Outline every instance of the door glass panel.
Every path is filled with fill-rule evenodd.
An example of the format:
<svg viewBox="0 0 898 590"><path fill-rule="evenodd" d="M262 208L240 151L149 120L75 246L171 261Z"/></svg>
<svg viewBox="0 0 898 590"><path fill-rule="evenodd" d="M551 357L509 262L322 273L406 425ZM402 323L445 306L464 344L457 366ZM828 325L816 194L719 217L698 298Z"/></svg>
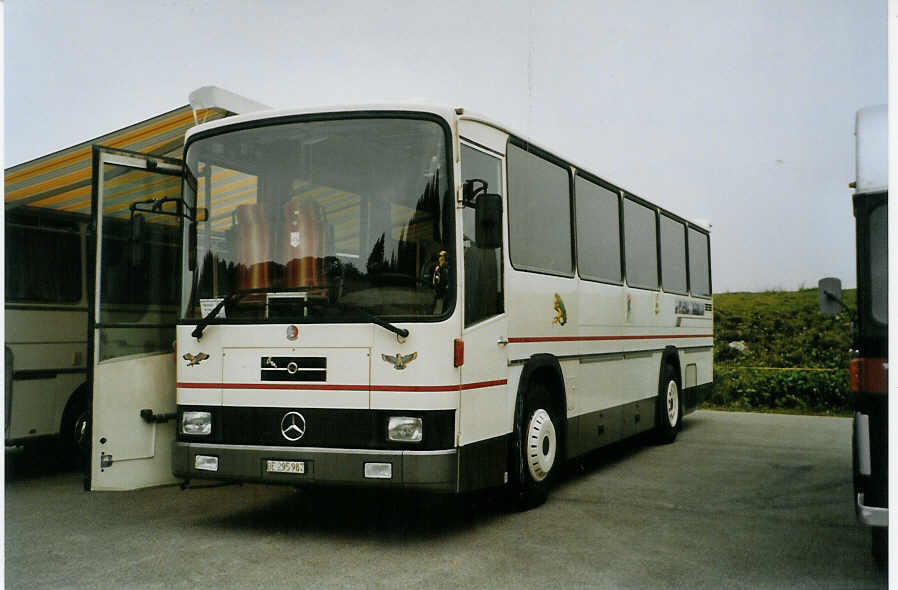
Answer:
<svg viewBox="0 0 898 590"><path fill-rule="evenodd" d="M178 198L180 194L180 178L104 163L103 174L102 226L100 298L97 319L101 326L99 333L99 361L132 354L171 351L177 314L181 257L180 252L180 218L158 213L132 213L131 204L166 198ZM177 204L171 201L161 208L166 211L176 211Z"/></svg>
<svg viewBox="0 0 898 590"><path fill-rule="evenodd" d="M465 327L504 312L504 307L502 288L502 247L494 248L482 248L476 243L475 210L470 207L465 207L463 215L463 239L465 278ZM499 159L464 145L461 145L461 165L463 181L478 179L487 181L487 192L501 195L501 163Z"/></svg>

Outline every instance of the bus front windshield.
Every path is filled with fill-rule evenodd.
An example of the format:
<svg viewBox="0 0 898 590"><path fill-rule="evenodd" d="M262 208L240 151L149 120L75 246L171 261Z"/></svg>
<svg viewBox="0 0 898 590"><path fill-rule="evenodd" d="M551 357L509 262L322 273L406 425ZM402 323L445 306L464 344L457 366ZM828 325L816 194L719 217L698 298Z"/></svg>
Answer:
<svg viewBox="0 0 898 590"><path fill-rule="evenodd" d="M214 322L355 322L368 315L408 321L437 319L451 312L455 299L453 219L454 211L448 155L448 127L431 119L384 115L380 117L299 120L239 129L202 137L190 143L186 151L187 177L183 192L189 206L198 208L196 227L185 223L185 258L195 245L196 265L184 264L182 318L193 321L206 316L224 299Z"/></svg>

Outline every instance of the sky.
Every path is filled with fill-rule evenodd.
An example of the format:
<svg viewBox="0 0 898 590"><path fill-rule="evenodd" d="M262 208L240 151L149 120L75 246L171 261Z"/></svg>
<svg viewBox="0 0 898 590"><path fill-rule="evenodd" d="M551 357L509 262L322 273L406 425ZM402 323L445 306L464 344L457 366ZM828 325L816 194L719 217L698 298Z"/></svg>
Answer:
<svg viewBox="0 0 898 590"><path fill-rule="evenodd" d="M6 0L4 6L4 168L81 142L186 104L190 90L213 84L277 108L413 99L482 113L594 173L684 217L712 222L712 273L715 292L813 287L821 276L836 276L848 287L855 285L853 221L848 183L854 179L853 122L858 108L887 102L887 0L613 0L574 2L459 0L442 3L410 0L366 1L134 0L121 2Z"/></svg>

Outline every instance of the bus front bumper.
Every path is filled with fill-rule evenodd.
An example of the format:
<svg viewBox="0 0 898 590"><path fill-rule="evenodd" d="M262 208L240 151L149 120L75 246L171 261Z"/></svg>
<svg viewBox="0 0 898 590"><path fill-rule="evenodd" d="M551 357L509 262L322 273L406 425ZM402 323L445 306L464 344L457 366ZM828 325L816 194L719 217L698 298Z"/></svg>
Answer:
<svg viewBox="0 0 898 590"><path fill-rule="evenodd" d="M458 455L456 449L429 451L347 449L309 447L283 447L175 442L172 446L172 471L176 477L186 479L207 479L306 486L319 485L347 485L395 487L447 492L457 491ZM272 471L276 468L288 468L290 472Z"/></svg>

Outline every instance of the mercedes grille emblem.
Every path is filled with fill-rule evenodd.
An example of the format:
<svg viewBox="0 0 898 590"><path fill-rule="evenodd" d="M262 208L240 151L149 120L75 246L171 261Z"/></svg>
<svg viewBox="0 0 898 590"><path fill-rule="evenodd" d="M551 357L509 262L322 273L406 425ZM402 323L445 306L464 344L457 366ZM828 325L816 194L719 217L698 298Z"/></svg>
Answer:
<svg viewBox="0 0 898 590"><path fill-rule="evenodd" d="M285 439L291 442L297 441L304 435L306 428L306 422L302 414L292 411L285 414L281 422L281 432Z"/></svg>

